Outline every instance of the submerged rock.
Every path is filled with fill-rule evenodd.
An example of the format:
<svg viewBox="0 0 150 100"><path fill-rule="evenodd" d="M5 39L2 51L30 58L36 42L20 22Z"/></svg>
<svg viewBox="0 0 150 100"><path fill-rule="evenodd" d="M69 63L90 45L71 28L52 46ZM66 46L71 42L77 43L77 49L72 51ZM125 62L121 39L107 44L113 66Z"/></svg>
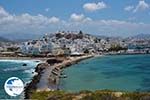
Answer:
<svg viewBox="0 0 150 100"><path fill-rule="evenodd" d="M24 63L22 66L26 66L28 65Z"/></svg>

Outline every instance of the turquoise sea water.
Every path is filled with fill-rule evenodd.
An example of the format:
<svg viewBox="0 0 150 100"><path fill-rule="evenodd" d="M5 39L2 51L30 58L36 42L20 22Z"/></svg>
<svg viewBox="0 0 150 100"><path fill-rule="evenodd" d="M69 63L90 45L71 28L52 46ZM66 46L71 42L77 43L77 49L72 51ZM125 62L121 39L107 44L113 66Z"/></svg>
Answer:
<svg viewBox="0 0 150 100"><path fill-rule="evenodd" d="M71 91L88 90L100 90L107 89L121 91L146 91L150 91L150 55L114 55L112 56L106 56L89 59L82 61L77 64L73 65L72 66L65 69L64 68L64 72L67 76L67 78L61 80L60 85L63 90Z"/></svg>
<svg viewBox="0 0 150 100"><path fill-rule="evenodd" d="M38 63L34 61L24 60L0 60L0 99L12 99L23 98L21 97L22 95L18 97L11 97L8 95L6 93L4 89L4 84L7 79L11 77L17 77L21 79L24 83L25 84L30 81L34 74L31 72L34 72L34 69ZM27 66L23 66L23 64L27 64Z"/></svg>

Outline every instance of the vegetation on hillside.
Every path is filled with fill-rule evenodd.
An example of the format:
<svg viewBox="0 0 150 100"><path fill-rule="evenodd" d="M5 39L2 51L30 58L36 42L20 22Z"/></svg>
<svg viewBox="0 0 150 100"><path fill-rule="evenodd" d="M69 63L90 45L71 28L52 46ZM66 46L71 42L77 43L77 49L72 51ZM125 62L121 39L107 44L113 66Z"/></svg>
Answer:
<svg viewBox="0 0 150 100"><path fill-rule="evenodd" d="M128 49L119 45L111 45L111 46L108 51L118 51L122 50L126 50Z"/></svg>
<svg viewBox="0 0 150 100"><path fill-rule="evenodd" d="M76 93L70 93L63 91L55 91L47 92L49 91L37 92L33 92L32 97L31 95L31 99L46 100L150 100L150 93L141 93L135 92L131 93L125 92L118 92L106 90L98 90L94 92L88 91L83 91Z"/></svg>

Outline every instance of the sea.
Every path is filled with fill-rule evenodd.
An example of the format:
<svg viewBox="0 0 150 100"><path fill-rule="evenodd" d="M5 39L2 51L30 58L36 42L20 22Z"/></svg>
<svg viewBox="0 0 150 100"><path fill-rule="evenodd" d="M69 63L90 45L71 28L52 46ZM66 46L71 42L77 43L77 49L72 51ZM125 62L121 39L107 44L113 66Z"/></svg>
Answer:
<svg viewBox="0 0 150 100"><path fill-rule="evenodd" d="M109 55L98 57L96 57L84 60L76 64L64 69L63 73L68 76L66 77L68 78L62 78L60 81L60 88L63 90L71 92L77 92L81 90L92 90L90 91L99 90L105 90L105 89L117 91L127 91L131 92L135 91L142 92L146 92L150 91L150 55L146 54L148 55ZM39 62L33 61L35 60L0 60L0 99L21 99L23 98L23 94L19 96L15 97L11 97L5 92L4 88L4 84L7 79L11 77L17 77L21 79L24 83L25 84L31 81L32 77L35 75L34 70L34 69ZM27 64L24 67L23 64Z"/></svg>
<svg viewBox="0 0 150 100"><path fill-rule="evenodd" d="M29 82L30 82L32 78L35 74L35 72L34 71L36 66L40 61L39 62L32 60L0 60L0 99L21 99L25 98L23 96L23 92L20 96L14 97L12 97L7 94L4 89L4 85L6 80L11 77L17 77L23 81L24 85L24 86ZM26 66L23 66L23 64L26 64Z"/></svg>
<svg viewBox="0 0 150 100"><path fill-rule="evenodd" d="M63 73L67 75L67 78L62 78L60 82L60 87L63 91L64 90L71 92L77 92L81 90L92 90L90 91L99 90L111 90L116 91L135 92L150 92L150 55L146 54L144 55L108 55L100 57L97 57L85 60L80 62L65 69L64 69Z"/></svg>

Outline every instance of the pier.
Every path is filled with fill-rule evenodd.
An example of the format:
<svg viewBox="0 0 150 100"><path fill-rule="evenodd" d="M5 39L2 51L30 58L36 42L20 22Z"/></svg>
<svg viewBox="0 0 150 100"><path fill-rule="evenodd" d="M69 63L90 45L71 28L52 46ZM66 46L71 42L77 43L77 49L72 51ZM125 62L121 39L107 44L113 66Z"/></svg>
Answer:
<svg viewBox="0 0 150 100"><path fill-rule="evenodd" d="M55 61L57 62L50 61L50 63L46 62L51 59L49 59L43 63L40 64L36 67L35 72L37 72L37 75L33 77L32 81L25 87L25 99L31 98L30 97L30 96L32 93L32 91L38 91L36 92L45 91L51 91L58 90L59 88L59 82L60 78L64 78L68 77L64 75L63 77L62 72L61 68L62 69L65 68L73 64L75 64L80 61L86 59L93 57L93 55L86 55L84 56L74 57L70 57L66 58L61 61L60 59L56 58Z"/></svg>
<svg viewBox="0 0 150 100"><path fill-rule="evenodd" d="M64 59L63 61L59 60L55 62L59 62L57 63L49 65L51 64L47 64L47 68L46 66L45 68L42 72L40 80L38 84L37 85L37 91L46 91L57 90L59 89L58 84L59 86L59 79L64 77L61 75L62 71L61 69L76 63L79 61L84 60L82 59L86 59L93 56L83 56L79 57L71 57L68 59Z"/></svg>

